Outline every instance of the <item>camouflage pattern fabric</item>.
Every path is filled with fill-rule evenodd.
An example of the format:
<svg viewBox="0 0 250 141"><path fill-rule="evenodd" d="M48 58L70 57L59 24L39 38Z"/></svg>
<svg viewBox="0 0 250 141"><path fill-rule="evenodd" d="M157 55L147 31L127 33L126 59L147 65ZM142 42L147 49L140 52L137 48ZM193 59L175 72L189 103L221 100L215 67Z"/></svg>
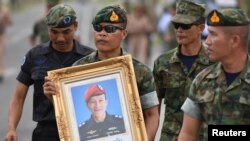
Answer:
<svg viewBox="0 0 250 141"><path fill-rule="evenodd" d="M199 106L202 118L204 121L206 128L207 129L207 125L211 124L212 125L250 125L250 60L248 55L248 60L247 64L239 76L227 87L225 76L221 63L216 64L209 67L201 72L194 80L192 85L191 85L189 98L195 102ZM204 140L207 140L207 131L206 129L204 133L203 131Z"/></svg>
<svg viewBox="0 0 250 141"><path fill-rule="evenodd" d="M66 4L59 4L51 8L46 16L45 22L49 27L60 28L67 27L74 23L74 22L76 19L76 14L73 8L70 6Z"/></svg>
<svg viewBox="0 0 250 141"><path fill-rule="evenodd" d="M210 26L236 26L245 25L249 25L250 21L248 17L244 11L240 9L239 9L227 8L229 9L214 10L209 13L207 17L207 24Z"/></svg>
<svg viewBox="0 0 250 141"><path fill-rule="evenodd" d="M205 5L196 3L191 1L185 0L180 0L176 5L176 13L174 17L173 15L172 22L178 23L189 24L194 23L203 17L205 17Z"/></svg>
<svg viewBox="0 0 250 141"><path fill-rule="evenodd" d="M154 65L153 73L155 80L157 93L160 100L165 97L166 110L165 108L165 117L162 130L161 137L161 141L176 141L177 139L182 125L183 113L181 110L181 107L186 98L187 98L189 89L192 81L199 72L210 65L213 64L205 53L205 49L203 46L198 55L198 57L189 71L187 67L182 63L179 57L180 51L180 46L174 49L167 52L160 56L155 60Z"/></svg>
<svg viewBox="0 0 250 141"><path fill-rule="evenodd" d="M136 78L139 95L142 96L146 94L156 94L155 91L155 86L153 76L149 68L145 65L133 58L133 62L134 70ZM94 52L89 55L77 61L72 66L79 65L100 61L97 57L97 52ZM150 101L149 103L154 103L154 105L145 105L142 103L148 103L147 101L141 101L143 110L147 108L149 108L155 106L159 104L157 97L156 99L147 99ZM123 51L123 55L126 55L127 53ZM153 95L152 97L154 97Z"/></svg>
<svg viewBox="0 0 250 141"><path fill-rule="evenodd" d="M44 43L50 40L48 33L48 29L47 25L44 20L44 18L39 20L34 24L33 31L33 32L31 36L33 38L37 38L35 37L39 36L39 38L42 44L43 43Z"/></svg>

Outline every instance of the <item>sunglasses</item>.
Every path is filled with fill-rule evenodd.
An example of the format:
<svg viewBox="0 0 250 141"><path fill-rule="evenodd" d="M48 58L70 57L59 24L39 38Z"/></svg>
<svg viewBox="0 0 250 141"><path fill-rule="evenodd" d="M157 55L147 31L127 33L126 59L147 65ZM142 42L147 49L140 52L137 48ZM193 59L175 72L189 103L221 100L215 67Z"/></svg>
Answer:
<svg viewBox="0 0 250 141"><path fill-rule="evenodd" d="M117 30L124 30L124 28L123 27L119 27L111 25L107 25L103 26L99 24L95 25L93 25L94 30L98 32L100 32L104 29L107 33L113 33Z"/></svg>
<svg viewBox="0 0 250 141"><path fill-rule="evenodd" d="M178 29L180 27L184 30L188 30L189 29L194 25L196 24L188 24L176 23L172 22L172 24L173 24L175 29Z"/></svg>

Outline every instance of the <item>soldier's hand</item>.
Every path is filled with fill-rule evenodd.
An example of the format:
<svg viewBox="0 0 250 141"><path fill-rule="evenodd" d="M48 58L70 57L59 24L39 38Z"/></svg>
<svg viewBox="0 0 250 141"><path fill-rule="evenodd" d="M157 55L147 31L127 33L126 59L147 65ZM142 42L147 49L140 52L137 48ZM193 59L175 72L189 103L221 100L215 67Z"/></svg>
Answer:
<svg viewBox="0 0 250 141"><path fill-rule="evenodd" d="M9 130L6 135L4 141L18 141L18 139L17 134L15 130Z"/></svg>
<svg viewBox="0 0 250 141"><path fill-rule="evenodd" d="M55 85L53 81L47 77L45 77L45 81L43 85L43 91L46 97L50 100L52 100L52 95L55 95L56 94L56 90Z"/></svg>

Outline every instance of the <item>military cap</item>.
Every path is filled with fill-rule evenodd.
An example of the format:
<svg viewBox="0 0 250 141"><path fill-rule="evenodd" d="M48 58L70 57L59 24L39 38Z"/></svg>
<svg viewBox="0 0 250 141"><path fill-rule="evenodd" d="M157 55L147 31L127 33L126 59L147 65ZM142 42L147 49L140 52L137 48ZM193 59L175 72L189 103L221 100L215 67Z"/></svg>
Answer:
<svg viewBox="0 0 250 141"><path fill-rule="evenodd" d="M93 84L95 85L91 85L86 91L85 96L84 98L87 103L92 96L96 96L100 95L105 94L105 90L101 85Z"/></svg>
<svg viewBox="0 0 250 141"><path fill-rule="evenodd" d="M112 6L107 6L99 11L94 18L92 22L93 26L94 25L98 24L102 22L115 23L123 23L127 24L127 18L126 11L118 5L110 5Z"/></svg>
<svg viewBox="0 0 250 141"><path fill-rule="evenodd" d="M59 0L46 0L48 6L49 5L53 6L59 3Z"/></svg>
<svg viewBox="0 0 250 141"><path fill-rule="evenodd" d="M51 8L46 16L45 20L46 24L50 27L61 28L70 26L76 19L76 14L73 8L70 6L66 4L59 4Z"/></svg>
<svg viewBox="0 0 250 141"><path fill-rule="evenodd" d="M227 9L215 10L214 10L209 13L207 17L207 25L212 26L233 26L248 25L250 22L248 17L244 11L240 9L234 8L225 8Z"/></svg>
<svg viewBox="0 0 250 141"><path fill-rule="evenodd" d="M184 0L180 0L176 5L176 13L174 17L173 15L172 22L185 24L189 24L194 23L201 19L203 17L204 19L205 15L205 5L192 2L193 1Z"/></svg>

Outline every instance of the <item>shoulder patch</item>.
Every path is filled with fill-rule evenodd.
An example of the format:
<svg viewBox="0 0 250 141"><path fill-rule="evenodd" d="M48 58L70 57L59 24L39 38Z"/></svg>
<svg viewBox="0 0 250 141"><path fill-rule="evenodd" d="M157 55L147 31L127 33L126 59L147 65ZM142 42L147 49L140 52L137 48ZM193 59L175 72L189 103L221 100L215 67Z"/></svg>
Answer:
<svg viewBox="0 0 250 141"><path fill-rule="evenodd" d="M20 65L23 65L24 64L26 60L26 56L24 56L22 60L22 64Z"/></svg>

